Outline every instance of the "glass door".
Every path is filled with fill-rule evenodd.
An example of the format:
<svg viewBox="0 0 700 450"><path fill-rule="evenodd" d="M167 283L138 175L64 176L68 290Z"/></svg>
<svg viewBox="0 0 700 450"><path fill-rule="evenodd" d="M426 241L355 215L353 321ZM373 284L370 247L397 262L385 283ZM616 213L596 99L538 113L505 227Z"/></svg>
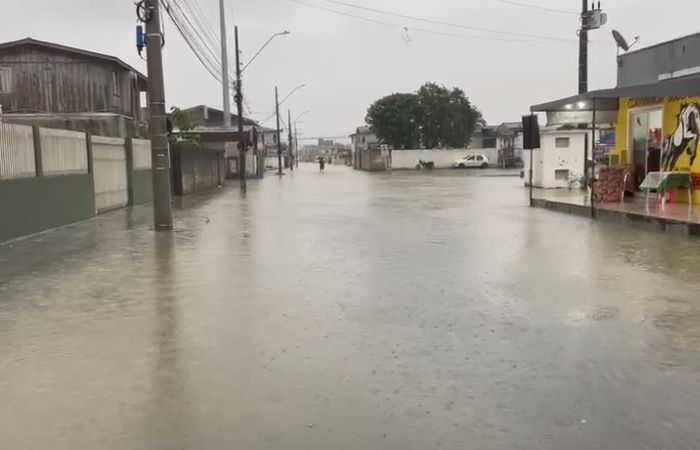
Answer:
<svg viewBox="0 0 700 450"><path fill-rule="evenodd" d="M655 110L649 112L649 123L647 159L647 172L655 172L661 170L661 152L663 135L662 137L663 117L663 110Z"/></svg>
<svg viewBox="0 0 700 450"><path fill-rule="evenodd" d="M635 187L638 188L646 176L647 170L647 156L649 129L649 114L646 110L641 112L631 113L630 117L631 131L631 162L634 167L635 179Z"/></svg>

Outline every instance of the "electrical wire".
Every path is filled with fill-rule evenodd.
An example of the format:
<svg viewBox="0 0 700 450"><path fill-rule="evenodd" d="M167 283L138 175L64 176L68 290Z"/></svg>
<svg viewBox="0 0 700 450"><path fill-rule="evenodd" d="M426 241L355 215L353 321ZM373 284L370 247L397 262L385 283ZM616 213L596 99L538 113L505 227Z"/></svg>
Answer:
<svg viewBox="0 0 700 450"><path fill-rule="evenodd" d="M207 43L205 39L200 31L198 26L194 25L190 19L187 13L184 12L178 0L172 0L173 4L177 7L178 11L182 16L182 17L187 23L191 32L195 33L202 48L207 51L217 66L221 67L220 56L220 52L216 52L216 47L210 43Z"/></svg>
<svg viewBox="0 0 700 450"><path fill-rule="evenodd" d="M503 3L517 6L527 8L535 9L543 11L558 13L574 15L579 16L581 12L577 12L568 10L564 10L536 5L531 4L527 3L523 3L510 0L495 0L495 1Z"/></svg>
<svg viewBox="0 0 700 450"><path fill-rule="evenodd" d="M217 67L217 61L212 61L206 50L187 27L187 22L180 17L175 9L171 7L170 3L166 3L165 0L161 0L169 17L187 44L205 68L217 81L222 82L221 71L216 69L221 67L220 62Z"/></svg>
<svg viewBox="0 0 700 450"><path fill-rule="evenodd" d="M218 82L223 83L221 51L219 34L215 32L197 0L160 0L170 19L180 34L207 72ZM227 67L230 79L235 79L235 62ZM252 109L244 95L244 111Z"/></svg>
<svg viewBox="0 0 700 450"><path fill-rule="evenodd" d="M566 42L577 40L566 38L531 34L506 31L467 25L447 22L423 18L380 9L363 6L339 0L322 0L325 2L343 6L402 18L431 24L471 30L509 36L532 38L542 40L561 41ZM338 13L340 11L327 9L327 10ZM296 0L289 0L298 3L300 3ZM321 8L323 7L314 5L316 7Z"/></svg>

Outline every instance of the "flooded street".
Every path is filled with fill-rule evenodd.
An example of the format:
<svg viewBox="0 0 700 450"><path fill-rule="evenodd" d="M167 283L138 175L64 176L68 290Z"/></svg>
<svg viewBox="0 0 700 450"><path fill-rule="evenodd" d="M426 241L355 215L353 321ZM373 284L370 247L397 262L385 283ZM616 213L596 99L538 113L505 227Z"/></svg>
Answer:
<svg viewBox="0 0 700 450"><path fill-rule="evenodd" d="M264 450L593 449L700 449L700 242L528 207L521 179L468 171L402 172L375 175L332 166L322 175L312 166L285 176L250 182L248 196L243 200L235 183L176 212L176 232L153 234L150 205L106 214L88 221L0 247L0 449L209 449Z"/></svg>

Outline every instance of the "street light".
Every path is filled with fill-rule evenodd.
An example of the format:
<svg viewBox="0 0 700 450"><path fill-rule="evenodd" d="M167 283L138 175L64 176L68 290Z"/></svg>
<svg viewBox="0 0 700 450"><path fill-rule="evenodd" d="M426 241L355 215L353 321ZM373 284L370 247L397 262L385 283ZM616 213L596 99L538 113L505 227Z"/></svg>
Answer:
<svg viewBox="0 0 700 450"><path fill-rule="evenodd" d="M305 87L307 85L303 83L293 89L284 99L279 102L278 106L281 105L298 90Z"/></svg>
<svg viewBox="0 0 700 450"><path fill-rule="evenodd" d="M267 46L275 37L282 36L290 34L290 31L285 30L285 31L273 34L263 45L246 64L242 67L241 72L241 73L245 71L246 69L256 58Z"/></svg>
<svg viewBox="0 0 700 450"><path fill-rule="evenodd" d="M263 50L275 37L289 34L289 31L282 32L273 34L265 43L254 55L248 63L241 67L238 33L238 27L234 26L235 40L235 58L236 72L235 95L235 99L237 107L237 113L239 149L239 163L238 168L240 175L241 190L245 193L247 189L246 180L246 147L245 142L243 113L242 108L243 98L241 76L242 72L248 67Z"/></svg>
<svg viewBox="0 0 700 450"><path fill-rule="evenodd" d="M296 87L281 101L279 101L278 93L278 89L279 88L275 87L275 101L276 105L275 112L276 120L277 124L276 129L277 142L278 158L278 175L282 175L282 161L281 155L282 153L280 137L280 127L279 106L282 104L293 94L300 89L306 86L304 82ZM265 122L270 119L268 118ZM291 126L291 123L288 125Z"/></svg>
<svg viewBox="0 0 700 450"><path fill-rule="evenodd" d="M301 117L310 112L310 110L307 110L301 113L294 119L294 123L296 124Z"/></svg>
<svg viewBox="0 0 700 450"><path fill-rule="evenodd" d="M298 168L299 158L298 135L297 126L298 123L304 123L300 119L301 117L310 112L310 110L306 110L301 113L295 118L293 122L294 132L294 147L296 151L296 158L293 158ZM293 124L289 124L291 130L292 125Z"/></svg>

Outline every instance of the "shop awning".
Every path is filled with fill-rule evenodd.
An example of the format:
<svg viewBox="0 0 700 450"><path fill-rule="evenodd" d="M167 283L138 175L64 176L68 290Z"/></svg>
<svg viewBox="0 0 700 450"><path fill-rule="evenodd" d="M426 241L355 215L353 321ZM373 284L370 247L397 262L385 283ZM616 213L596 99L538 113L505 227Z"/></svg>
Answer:
<svg viewBox="0 0 700 450"><path fill-rule="evenodd" d="M532 106L530 112L563 112L586 111L613 111L618 109L618 99L624 97L639 98L691 97L700 95L700 76L689 77L662 81L648 84L613 88L593 91Z"/></svg>

